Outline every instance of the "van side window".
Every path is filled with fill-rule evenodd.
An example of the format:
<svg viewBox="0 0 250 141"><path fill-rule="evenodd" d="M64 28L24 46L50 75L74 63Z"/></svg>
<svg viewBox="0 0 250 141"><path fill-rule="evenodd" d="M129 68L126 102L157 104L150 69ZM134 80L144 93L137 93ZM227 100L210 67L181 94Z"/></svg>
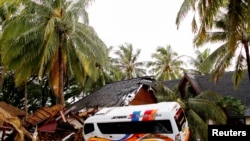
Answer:
<svg viewBox="0 0 250 141"><path fill-rule="evenodd" d="M179 109L174 117L175 120L179 131L183 130L182 129L183 124L186 122L186 119L183 111L182 108L179 108Z"/></svg>
<svg viewBox="0 0 250 141"><path fill-rule="evenodd" d="M105 134L126 134L145 133L173 133L173 130L171 125L170 120L155 120L153 121L148 121L130 122L117 122L101 123L97 123L97 125L102 133Z"/></svg>
<svg viewBox="0 0 250 141"><path fill-rule="evenodd" d="M88 123L84 125L84 133L87 134L94 131L94 127L93 123Z"/></svg>

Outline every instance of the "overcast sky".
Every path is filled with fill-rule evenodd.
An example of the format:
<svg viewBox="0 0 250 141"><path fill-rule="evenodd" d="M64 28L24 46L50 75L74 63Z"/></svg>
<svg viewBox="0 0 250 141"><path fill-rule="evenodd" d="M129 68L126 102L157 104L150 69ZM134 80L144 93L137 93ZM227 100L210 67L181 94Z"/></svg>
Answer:
<svg viewBox="0 0 250 141"><path fill-rule="evenodd" d="M190 18L185 19L178 30L175 21L177 13L183 0L95 0L92 4L88 9L89 15L90 25L93 26L100 38L104 41L107 46L112 46L117 47L122 44L127 43L131 43L135 49L141 49L141 53L140 57L143 61L147 61L151 59L151 53L155 51L158 46L162 46L171 45L174 51L175 51L180 55L187 55L191 56L194 55L194 48L192 42L193 34L192 36L190 25L191 25Z"/></svg>

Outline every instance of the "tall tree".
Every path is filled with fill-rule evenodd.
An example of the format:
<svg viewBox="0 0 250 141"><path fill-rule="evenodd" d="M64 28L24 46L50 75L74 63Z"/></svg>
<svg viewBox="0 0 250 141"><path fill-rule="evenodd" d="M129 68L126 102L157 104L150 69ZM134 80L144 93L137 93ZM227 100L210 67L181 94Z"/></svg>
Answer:
<svg viewBox="0 0 250 141"><path fill-rule="evenodd" d="M114 53L113 63L114 67L118 68L122 73L123 74L122 79L129 79L135 77L140 77L146 75L146 69L142 67L144 67L144 62L138 61L141 50L139 49L137 49L134 53L134 49L132 45L133 44L126 43L119 46L118 45L119 50L118 48Z"/></svg>
<svg viewBox="0 0 250 141"><path fill-rule="evenodd" d="M247 47L250 40L248 39L247 35L237 35L237 42L234 47L234 49L233 53L231 47L230 42L227 38L227 36L228 32L226 28L227 26L227 16L223 14L224 15L218 18L214 21L216 29L220 30L218 31L209 31L205 34L206 36L205 40L201 42L199 36L196 37L195 40L199 46L204 43L208 43L221 42L221 44L204 62L202 66L204 68L210 66L214 67L214 69L212 72L212 79L213 77L215 81L218 81L219 77L223 74L225 66L230 66L233 60L234 62L235 60L235 71L233 77L234 85L236 88L239 84L245 73L245 70L248 69L248 54L248 47ZM248 31L243 31L246 32ZM244 42L249 42L247 43Z"/></svg>
<svg viewBox="0 0 250 141"><path fill-rule="evenodd" d="M198 136L201 140L207 141L208 139L208 123L210 119L218 124L226 124L227 117L223 111L215 102L220 99L220 96L214 93L208 91L204 92L203 92L198 95L194 97L192 97L182 98L178 100L183 106L185 112L190 126L191 134L191 140L196 140Z"/></svg>
<svg viewBox="0 0 250 141"><path fill-rule="evenodd" d="M208 122L211 120L216 123L221 124L225 124L227 119L226 115L222 109L219 107L222 105L217 105L217 102L221 100L221 96L217 94L210 91L201 92L199 95L194 96L194 94L190 91L189 90L190 85L185 86L187 87L185 92L186 94L185 96L181 96L180 92L177 85L172 89L167 88L164 84L160 83L156 86L157 94L160 94L162 99L160 100L169 101L175 101L179 102L184 111L187 118L191 133L190 134L190 139L191 141L196 140L199 138L204 141L208 141ZM234 106L232 105L227 105L227 107ZM229 111L232 109L228 110Z"/></svg>
<svg viewBox="0 0 250 141"><path fill-rule="evenodd" d="M8 20L12 17L16 15L17 13L18 15L19 10L23 1L19 0L1 0L0 3L0 39L2 36L2 25ZM2 75L0 80L0 91L2 91L2 88L4 77L2 77L4 75ZM4 70L2 69L1 72L3 74L5 74ZM2 62L0 62L1 68L2 68Z"/></svg>
<svg viewBox="0 0 250 141"><path fill-rule="evenodd" d="M190 56L189 59L190 57L190 61L189 63L195 68L191 69L188 69L187 72L191 74L196 75L209 74L211 72L212 68L207 66L208 67L202 67L203 62L209 57L210 53L210 49L208 48L203 51L197 50L195 52L196 57L194 58Z"/></svg>
<svg viewBox="0 0 250 141"><path fill-rule="evenodd" d="M55 1L53 0L48 0L46 1L29 1L24 5L25 7L19 15L6 22L3 28L3 35L1 47L2 51L2 59L4 66L9 67L5 69L15 70L15 81L17 85L19 85L26 81L31 75L38 74L40 79L44 76L48 76L50 83L55 95L58 97L58 103L64 105L64 93L63 88L67 77L74 77L81 83L85 82L86 77L95 80L98 78L96 64L104 64L107 59L106 50L106 46L98 36L92 27L88 25L88 17L86 7L90 4L90 0L78 0L74 1L60 0ZM80 16L84 19L81 23L79 20Z"/></svg>
<svg viewBox="0 0 250 141"><path fill-rule="evenodd" d="M224 73L226 68L228 68L232 62L236 52L239 50L238 48L242 47L245 53L246 54L240 54L237 58L234 79L235 85L236 87L243 75L244 69L246 68L248 69L249 81L250 79L250 69L249 46L248 46L250 39L249 28L249 21L250 5L249 1L239 0L224 0L202 1L197 1L185 0L182 5L177 16L176 23L178 26L185 16L186 16L187 12L193 9L199 15L199 19L201 19L199 28L196 28L197 34L194 41L196 46L200 46L204 43L214 41L219 41L223 43L215 52L211 54L214 57L211 57L207 64L212 64L215 68L212 73L213 78L216 82ZM197 24L193 24L193 27L197 27ZM243 64L246 63L246 65Z"/></svg>
<svg viewBox="0 0 250 141"><path fill-rule="evenodd" d="M147 67L151 67L150 74L151 74L155 75L157 80L168 80L180 78L185 70L183 67L185 65L184 61L180 60L182 59L180 58L184 56L178 56L178 53L173 51L170 45L168 45L165 47L160 46L156 49L156 53L152 53L151 57L156 60L150 61L147 63Z"/></svg>
<svg viewBox="0 0 250 141"><path fill-rule="evenodd" d="M118 65L117 58L116 59L114 55L115 55L114 51L115 52L118 50L114 50L114 46L110 46L107 51L108 51L109 60L107 65L104 67L102 67L102 69L105 81L110 82L115 81L119 81L123 79L124 78L124 74L119 67L116 66Z"/></svg>

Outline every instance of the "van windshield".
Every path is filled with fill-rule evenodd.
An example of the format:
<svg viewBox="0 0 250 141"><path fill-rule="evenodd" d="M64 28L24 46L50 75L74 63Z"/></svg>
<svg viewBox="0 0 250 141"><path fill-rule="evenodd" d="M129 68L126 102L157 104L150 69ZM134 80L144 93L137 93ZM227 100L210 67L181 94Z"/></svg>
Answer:
<svg viewBox="0 0 250 141"><path fill-rule="evenodd" d="M97 123L97 125L102 133L105 134L130 134L149 133L173 133L172 127L170 121L168 120L155 120L153 121L148 121L130 122L117 122L101 123Z"/></svg>

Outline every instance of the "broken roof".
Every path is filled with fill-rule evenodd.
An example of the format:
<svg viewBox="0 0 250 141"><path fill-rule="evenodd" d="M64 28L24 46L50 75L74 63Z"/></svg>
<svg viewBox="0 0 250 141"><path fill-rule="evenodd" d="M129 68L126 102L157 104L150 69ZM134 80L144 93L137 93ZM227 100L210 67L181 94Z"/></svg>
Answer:
<svg viewBox="0 0 250 141"><path fill-rule="evenodd" d="M68 106L67 108L69 109L73 109L73 111L80 111L81 109L88 108L92 108L116 106L121 106L124 101L124 97L130 93L132 93L138 90L141 85L147 86L153 88L155 87L156 83L156 82L153 78L149 77L141 77L139 78L134 78L126 80L114 82L109 84L107 84L95 92L81 99L73 104Z"/></svg>

